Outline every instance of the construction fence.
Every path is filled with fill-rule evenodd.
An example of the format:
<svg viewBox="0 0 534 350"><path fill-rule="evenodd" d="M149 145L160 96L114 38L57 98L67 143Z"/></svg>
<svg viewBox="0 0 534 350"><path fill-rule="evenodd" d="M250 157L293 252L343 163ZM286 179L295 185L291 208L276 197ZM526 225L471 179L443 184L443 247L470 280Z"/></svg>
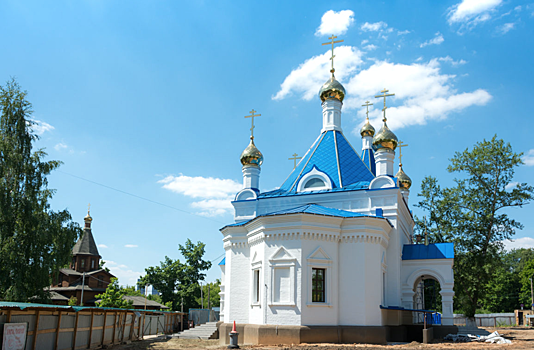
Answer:
<svg viewBox="0 0 534 350"><path fill-rule="evenodd" d="M89 307L77 307L39 304L0 302L0 344L6 344L7 338L11 341L12 345L16 345L15 338L4 334L4 330L15 324L26 324L25 344L12 348L30 350L87 349L141 339L146 335L167 334L184 330L184 324L187 320L186 313L155 310L143 310Z"/></svg>
<svg viewBox="0 0 534 350"><path fill-rule="evenodd" d="M516 324L516 318L514 313L494 313L490 314L475 314L475 320L476 326L481 327L492 327L511 326ZM467 319L464 315L460 314L454 314L454 325L459 326L466 326Z"/></svg>

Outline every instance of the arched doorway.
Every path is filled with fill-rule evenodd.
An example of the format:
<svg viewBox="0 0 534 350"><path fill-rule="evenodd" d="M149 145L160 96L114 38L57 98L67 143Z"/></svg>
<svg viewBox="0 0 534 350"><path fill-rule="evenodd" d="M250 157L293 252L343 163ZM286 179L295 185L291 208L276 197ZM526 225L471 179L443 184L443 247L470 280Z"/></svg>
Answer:
<svg viewBox="0 0 534 350"><path fill-rule="evenodd" d="M442 314L442 306L441 287L438 279L430 275L423 275L415 281L414 286L413 305L414 309L432 311L436 313ZM414 323L424 323L423 313L414 313ZM437 322L441 323L441 317L434 317L434 322L437 323Z"/></svg>

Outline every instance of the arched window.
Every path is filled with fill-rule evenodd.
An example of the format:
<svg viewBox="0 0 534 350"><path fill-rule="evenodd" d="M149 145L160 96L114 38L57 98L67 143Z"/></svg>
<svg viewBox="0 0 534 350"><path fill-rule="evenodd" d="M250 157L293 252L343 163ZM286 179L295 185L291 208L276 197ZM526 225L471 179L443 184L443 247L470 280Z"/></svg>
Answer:
<svg viewBox="0 0 534 350"><path fill-rule="evenodd" d="M297 187L297 192L314 191L324 190L328 190L332 189L332 182L326 173L319 170L314 166L311 171L302 176Z"/></svg>
<svg viewBox="0 0 534 350"><path fill-rule="evenodd" d="M304 188L305 189L321 188L326 186L325 182L322 179L318 178L312 178L305 183Z"/></svg>

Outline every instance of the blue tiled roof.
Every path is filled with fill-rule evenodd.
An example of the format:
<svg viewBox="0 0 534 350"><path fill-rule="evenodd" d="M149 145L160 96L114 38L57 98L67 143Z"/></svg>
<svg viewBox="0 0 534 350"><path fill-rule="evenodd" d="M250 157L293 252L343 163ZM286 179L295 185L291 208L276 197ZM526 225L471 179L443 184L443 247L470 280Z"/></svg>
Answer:
<svg viewBox="0 0 534 350"><path fill-rule="evenodd" d="M376 176L376 167L374 155L374 151L371 149L366 149L362 151L362 157L361 157L365 165L370 169L372 173Z"/></svg>
<svg viewBox="0 0 534 350"><path fill-rule="evenodd" d="M221 265L225 265L225 256L220 262L218 265L220 266Z"/></svg>
<svg viewBox="0 0 534 350"><path fill-rule="evenodd" d="M260 194L259 198L294 195L300 195L305 193L297 193L296 189L301 178L314 168L326 174L332 182L332 190L313 191L312 193L337 191L342 190L355 190L367 188L369 184L374 178L373 174L349 143L341 132L331 130L322 133L314 143L279 189ZM304 194L310 194L309 191Z"/></svg>
<svg viewBox="0 0 534 350"><path fill-rule="evenodd" d="M331 208L326 207L315 204L309 204L297 207L278 211L265 214L249 220L227 225L224 227L229 227L242 226L260 217L264 217L271 216L280 215L299 214L304 213L308 214L328 216L348 218L361 217L370 217L383 218L381 212L376 213L379 215L367 215L363 214L339 209Z"/></svg>
<svg viewBox="0 0 534 350"><path fill-rule="evenodd" d="M454 243L436 243L427 245L421 244L407 244L403 246L402 260L432 259L454 259Z"/></svg>

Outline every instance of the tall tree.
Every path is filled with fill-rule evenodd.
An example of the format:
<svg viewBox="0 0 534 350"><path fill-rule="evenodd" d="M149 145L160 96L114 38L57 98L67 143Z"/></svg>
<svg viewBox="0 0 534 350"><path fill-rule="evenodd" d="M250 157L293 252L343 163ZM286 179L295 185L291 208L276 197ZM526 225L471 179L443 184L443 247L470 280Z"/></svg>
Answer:
<svg viewBox="0 0 534 350"><path fill-rule="evenodd" d="M521 155L513 152L511 145L494 136L490 141L484 140L475 144L472 150L467 149L462 152L456 152L447 170L451 173L456 173L460 176L454 179L455 186L441 189L436 178L428 177L423 180L421 194L422 200L417 206L428 211L429 222L424 223L418 218L417 227L427 226L432 240L436 242L450 241L455 243L455 304L469 317L473 317L481 299L486 293L488 282L494 278L500 260L499 252L502 248L502 241L510 238L515 234L515 230L523 227L520 223L508 216L504 209L515 207L521 207L533 199L534 188L525 183L521 183L509 189L516 167L522 164Z"/></svg>
<svg viewBox="0 0 534 350"><path fill-rule="evenodd" d="M145 268L146 274L141 280L140 284L149 284L153 286L161 293L161 297L164 303L172 302L172 310L180 310L181 303L183 302L185 311L192 307L197 307L196 296L200 297L200 289L198 285L198 281L203 281L205 277L204 271L208 270L211 266L211 262L202 259L205 252L205 244L201 242L193 243L188 239L185 244L185 246L179 245L179 250L186 261L182 263L179 259L174 260L166 256L164 261L158 266Z"/></svg>
<svg viewBox="0 0 534 350"><path fill-rule="evenodd" d="M128 294L128 290L124 289L119 286L117 278L112 278L110 283L107 287L105 292L101 294L94 296L101 299L101 301L96 303L98 307L109 307L116 308L133 309L133 300L127 300L123 297Z"/></svg>
<svg viewBox="0 0 534 350"><path fill-rule="evenodd" d="M61 164L59 161L43 161L46 154L42 149L32 151L33 141L38 138L31 130L35 124L31 119L31 105L26 99L26 92L22 91L14 79L4 86L0 86L0 300L24 301L36 296L38 300L46 300L48 296L45 287L50 286L50 276L60 268L69 263L72 248L81 233L79 226L71 220L69 212L65 210L57 212L52 211L48 202L54 191L48 188L47 175Z"/></svg>

